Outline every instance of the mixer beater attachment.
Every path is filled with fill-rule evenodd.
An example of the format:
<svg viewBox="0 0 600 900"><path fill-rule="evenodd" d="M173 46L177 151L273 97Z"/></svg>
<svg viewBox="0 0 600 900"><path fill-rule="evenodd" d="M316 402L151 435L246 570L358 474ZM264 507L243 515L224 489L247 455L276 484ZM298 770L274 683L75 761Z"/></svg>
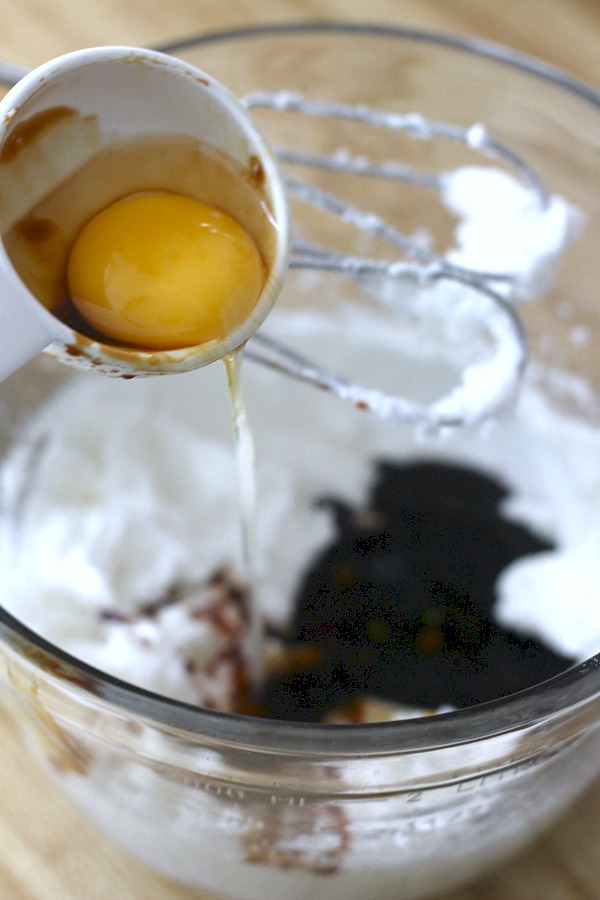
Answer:
<svg viewBox="0 0 600 900"><path fill-rule="evenodd" d="M285 178L289 193L300 202L351 225L359 232L384 242L394 250L394 256L384 259L345 253L294 235L290 265L291 269L341 273L388 307L392 293L395 304L413 305L424 315L428 306L415 294L445 284L447 315L479 318L495 350L484 359L465 366L458 383L447 395L427 405L355 384L291 349L261 330L253 336L245 351L246 357L331 392L341 399L382 416L429 429L462 425L478 421L497 412L515 395L526 364L528 352L524 326L513 304L524 293L518 272L480 270L455 263L446 255L434 252L421 237L408 236L384 218L344 200L324 188L287 172ZM450 123L430 121L419 114L403 114L366 107L316 101L293 92L281 91L273 93L255 92L241 100L247 109L297 113L312 118L339 119L402 133L419 141L439 139L460 144L511 170L529 195L530 202L544 212L553 201L537 174L514 150L493 138L483 125L475 124L466 129ZM443 193L453 173L428 172L396 161L379 162L341 148L327 155L276 146L276 153L283 166L404 183ZM575 213L565 205L564 240L573 229ZM438 312L441 295L433 306Z"/></svg>

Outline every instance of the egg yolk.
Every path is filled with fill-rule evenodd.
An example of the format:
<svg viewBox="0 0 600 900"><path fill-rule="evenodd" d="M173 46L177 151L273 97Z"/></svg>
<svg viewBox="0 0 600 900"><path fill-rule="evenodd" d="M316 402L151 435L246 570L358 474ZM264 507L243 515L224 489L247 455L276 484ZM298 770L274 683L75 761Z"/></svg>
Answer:
<svg viewBox="0 0 600 900"><path fill-rule="evenodd" d="M152 350L181 348L224 338L242 324L252 312L263 286L264 274L263 262L254 241L242 225L226 212L186 196L163 192L150 192L126 197L103 209L86 224L72 245L67 268L67 285L73 304L86 321L104 335L123 343Z"/></svg>

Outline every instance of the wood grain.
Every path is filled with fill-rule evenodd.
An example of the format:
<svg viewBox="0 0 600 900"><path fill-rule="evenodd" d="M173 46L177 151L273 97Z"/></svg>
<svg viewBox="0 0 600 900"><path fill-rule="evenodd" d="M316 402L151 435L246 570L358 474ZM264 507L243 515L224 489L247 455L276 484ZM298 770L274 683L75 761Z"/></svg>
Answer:
<svg viewBox="0 0 600 900"><path fill-rule="evenodd" d="M149 45L209 30L249 24L301 20L367 20L467 34L507 44L559 66L596 87L600 87L600 3L596 0L510 0L499 3L483 0L369 0L261 0L260 4L249 0L169 0L168 4L145 0L78 0L22 0L18 3L0 3L0 58L31 67L68 50L107 43ZM207 896L164 880L123 855L75 812L24 749L7 714L0 719L0 899L5 900L108 900L201 900ZM599 782L551 832L499 871L491 874L466 890L447 896L446 900L600 900L600 786Z"/></svg>

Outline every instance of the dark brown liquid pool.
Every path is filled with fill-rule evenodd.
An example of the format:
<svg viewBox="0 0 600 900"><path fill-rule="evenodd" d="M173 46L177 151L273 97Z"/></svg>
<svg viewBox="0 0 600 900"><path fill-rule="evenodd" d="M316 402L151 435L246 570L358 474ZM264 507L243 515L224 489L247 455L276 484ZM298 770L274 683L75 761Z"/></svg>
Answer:
<svg viewBox="0 0 600 900"><path fill-rule="evenodd" d="M301 721L320 721L336 708L349 706L364 696L430 710L445 705L460 708L489 701L540 683L568 668L574 662L553 652L537 640L505 630L494 620L495 582L505 567L520 557L553 549L551 545L503 516L500 508L509 491L488 476L460 467L430 463L403 465L381 462L377 464L377 478L366 508L355 510L329 497L318 501L332 508L338 526L332 543L323 549L306 573L296 599L296 612L285 640L290 654L306 662L272 678L264 687L261 705L267 717Z"/></svg>

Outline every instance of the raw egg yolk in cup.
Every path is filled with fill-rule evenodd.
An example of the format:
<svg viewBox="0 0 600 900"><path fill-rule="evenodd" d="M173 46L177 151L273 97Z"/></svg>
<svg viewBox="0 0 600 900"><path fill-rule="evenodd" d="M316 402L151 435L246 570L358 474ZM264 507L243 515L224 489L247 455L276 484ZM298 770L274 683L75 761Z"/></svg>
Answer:
<svg viewBox="0 0 600 900"><path fill-rule="evenodd" d="M263 261L253 238L239 222L226 212L187 196L168 192L155 191L127 196L103 209L88 221L75 240L68 260L67 283L71 299L82 317L100 333L121 343L151 350L178 349L225 338L249 317L261 293L265 275Z"/></svg>

